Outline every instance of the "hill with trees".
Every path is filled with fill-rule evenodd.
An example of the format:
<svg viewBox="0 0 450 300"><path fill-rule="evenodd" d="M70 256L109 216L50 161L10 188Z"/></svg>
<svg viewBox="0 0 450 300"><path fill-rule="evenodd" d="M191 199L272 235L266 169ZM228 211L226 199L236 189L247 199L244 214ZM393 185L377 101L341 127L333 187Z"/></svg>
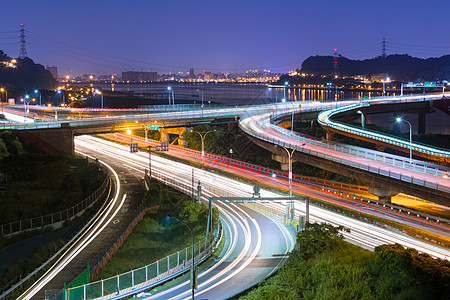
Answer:
<svg viewBox="0 0 450 300"><path fill-rule="evenodd" d="M43 65L34 63L33 59L27 58L22 59L18 58L15 59L10 57L0 50L0 86L7 89L8 93L8 97L12 97L25 94L30 93L36 89L55 89L57 85L57 81L53 77L50 72L45 69Z"/></svg>
<svg viewBox="0 0 450 300"><path fill-rule="evenodd" d="M438 58L427 58L425 59L413 57L405 54L397 54L384 57L380 56L375 58L362 60L352 60L339 55L338 60L339 72L341 76L363 75L369 75L385 73L389 74L394 80L409 81L415 81L421 79L428 81L450 80L450 55L446 55ZM304 61L299 72L303 73L327 76L333 74L333 66L335 59L333 56L311 56Z"/></svg>

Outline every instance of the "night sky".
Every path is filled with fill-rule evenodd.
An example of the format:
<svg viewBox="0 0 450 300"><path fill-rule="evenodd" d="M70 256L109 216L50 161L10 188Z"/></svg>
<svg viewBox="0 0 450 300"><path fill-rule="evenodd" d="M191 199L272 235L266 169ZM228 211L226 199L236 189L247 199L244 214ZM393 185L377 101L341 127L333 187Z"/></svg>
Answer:
<svg viewBox="0 0 450 300"><path fill-rule="evenodd" d="M239 73L249 69L269 69L273 72L286 72L298 68L303 60L312 55L331 55L335 47L344 57L360 59L371 58L381 54L381 38L387 38L387 54L404 53L419 57L435 57L450 53L450 25L449 20L450 0L418 1L391 0L387 1L336 0L234 1L203 1L97 0L93 1L3 0L1 4L0 31L0 48L13 58L19 55L18 36L19 24L25 24L28 56L42 65L55 65L59 67L59 75L103 74L120 73L126 70L156 71L160 73L187 71L194 67L197 74L203 71Z"/></svg>

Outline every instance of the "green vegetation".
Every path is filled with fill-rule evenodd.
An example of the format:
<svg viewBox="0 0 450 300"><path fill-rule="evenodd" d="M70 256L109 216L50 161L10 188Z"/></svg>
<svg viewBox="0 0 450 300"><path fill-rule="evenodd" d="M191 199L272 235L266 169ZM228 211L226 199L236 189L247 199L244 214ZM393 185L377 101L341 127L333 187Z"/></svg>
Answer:
<svg viewBox="0 0 450 300"><path fill-rule="evenodd" d="M112 258L101 270L94 280L110 277L154 262L186 247L191 245L192 239L185 225L175 220L168 217L169 214L173 215L187 223L192 229L194 233L194 238L196 242L205 237L208 210L207 206L191 202L191 198L157 182L152 182L151 189L145 193L145 200L148 206L153 206L159 204L159 208L148 211L144 217L134 229L132 233ZM213 212L214 224L218 218L218 210L214 207Z"/></svg>
<svg viewBox="0 0 450 300"><path fill-rule="evenodd" d="M7 287L11 284L15 283L22 274L28 274L40 266L43 262L47 260L65 244L65 240L60 239L52 242L42 246L32 257L26 258L19 261L15 264L9 268L0 281L0 287L2 288Z"/></svg>
<svg viewBox="0 0 450 300"><path fill-rule="evenodd" d="M35 89L54 89L58 82L54 79L49 71L45 70L44 66L35 63L30 58L16 59L16 63L10 64L13 60L12 58L7 56L4 52L0 50L0 83L2 87L7 89L8 93L8 97L13 97L20 96L31 92Z"/></svg>
<svg viewBox="0 0 450 300"><path fill-rule="evenodd" d="M0 194L0 208L2 212L0 224L53 213L69 208L78 203L95 191L104 181L105 175L93 164L88 164L87 160L65 155L48 155L32 152L35 149L26 149L15 134L10 131L5 131L0 136L0 170L4 177L4 193Z"/></svg>
<svg viewBox="0 0 450 300"><path fill-rule="evenodd" d="M96 165L90 164L83 160L82 165L77 165L76 159L68 156L54 156L35 154L22 153L18 154L9 155L1 160L0 165L0 169L7 177L5 196L0 197L0 208L3 212L1 220L1 224L28 218L54 213L68 208L78 203L98 188L104 180L105 176Z"/></svg>
<svg viewBox="0 0 450 300"><path fill-rule="evenodd" d="M399 244L391 245L383 245L376 248L374 253L351 244L344 241L340 232L345 228L324 224L307 224L305 230L299 233L297 241L300 245L300 250L293 250L285 266L281 268L277 274L261 283L246 295L239 298L244 300L257 299L446 299L450 292L450 263L444 260L434 259L426 254L420 254L414 249L406 249Z"/></svg>
<svg viewBox="0 0 450 300"><path fill-rule="evenodd" d="M353 60L340 56L338 57L339 71L341 76L348 76L362 74L377 74L386 73L396 80L409 81L414 81L420 78L427 81L434 81L438 78L448 78L450 75L450 55L445 55L438 58L420 58L412 57L406 54L393 54L385 57L379 56L374 58L362 60ZM331 56L317 56L311 56L302 62L300 73L315 74L318 79L324 78L324 75L332 75L335 57ZM300 76L291 76L285 75L280 78L280 82L284 82L287 78L291 84L296 83L303 78ZM325 83L332 78L331 76L321 81ZM376 87L382 87L381 81Z"/></svg>

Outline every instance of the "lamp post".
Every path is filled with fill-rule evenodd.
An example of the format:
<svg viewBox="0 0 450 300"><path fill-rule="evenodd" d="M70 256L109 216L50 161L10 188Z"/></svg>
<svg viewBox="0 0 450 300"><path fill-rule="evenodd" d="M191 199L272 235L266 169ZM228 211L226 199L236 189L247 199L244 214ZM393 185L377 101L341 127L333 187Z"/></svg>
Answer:
<svg viewBox="0 0 450 300"><path fill-rule="evenodd" d="M191 269L192 275L191 280L192 296L192 300L194 300L195 287L194 280L194 276L196 276L194 269L195 265L194 262L195 257L194 250L194 243L195 245L194 239L194 235L192 230L189 225L187 225L184 221L169 214L168 215L169 218L173 218L177 220L186 226L189 230L191 234L192 238L192 256Z"/></svg>
<svg viewBox="0 0 450 300"><path fill-rule="evenodd" d="M3 94L4 91L6 95L5 96L5 101L1 101L2 103L2 115L4 112L4 107L3 109L4 103L5 102L9 101L8 100L7 95L7 90L5 88L1 88L0 90Z"/></svg>
<svg viewBox="0 0 450 300"><path fill-rule="evenodd" d="M383 86L383 97L384 97L386 92L385 89L385 85L386 81L388 84L390 81L390 77L387 77L385 81L384 79L382 80Z"/></svg>
<svg viewBox="0 0 450 300"><path fill-rule="evenodd" d="M202 165L203 163L203 158L205 153L204 148L204 140L206 136L208 133L216 131L215 129L213 130L208 131L202 135L201 133L197 131L191 130L191 132L195 132L200 135L201 141L201 149L202 161Z"/></svg>
<svg viewBox="0 0 450 300"><path fill-rule="evenodd" d="M22 100L20 101L24 102L24 115L25 119L26 119L28 115L28 111L27 106L28 106L30 102L35 101L35 98L30 99L29 95L25 95L25 97L20 99Z"/></svg>
<svg viewBox="0 0 450 300"><path fill-rule="evenodd" d="M292 158L293 154L295 151L295 149L293 149L291 153L286 147L282 146L281 146L287 153L288 154L289 162L289 196L292 196Z"/></svg>
<svg viewBox="0 0 450 300"><path fill-rule="evenodd" d="M396 122L401 123L402 121L408 123L409 127L410 139L410 164L412 164L412 126L410 122L406 120L401 118L402 117L397 117L396 120Z"/></svg>
<svg viewBox="0 0 450 300"><path fill-rule="evenodd" d="M131 132L132 134L132 132L129 128L127 131L127 135L131 136L130 137L130 153L131 151L131 146L133 139L132 138Z"/></svg>
<svg viewBox="0 0 450 300"><path fill-rule="evenodd" d="M289 83L287 82L285 82L283 86L283 94L285 100L286 98L286 90L285 90Z"/></svg>
<svg viewBox="0 0 450 300"><path fill-rule="evenodd" d="M40 94L39 90L35 89L34 92L34 93L39 95L39 104L41 107L41 92Z"/></svg>
<svg viewBox="0 0 450 300"><path fill-rule="evenodd" d="M167 89L169 92L169 107L171 104L171 100L170 95L172 95L172 105L174 105L174 94L173 89L169 86L168 85Z"/></svg>
<svg viewBox="0 0 450 300"><path fill-rule="evenodd" d="M101 96L101 109L103 109L104 108L103 103L103 93L97 89L96 88L95 93Z"/></svg>
<svg viewBox="0 0 450 300"><path fill-rule="evenodd" d="M60 94L62 94L62 103L64 107L65 105L65 97L64 92L63 92L60 90L59 89L57 93Z"/></svg>

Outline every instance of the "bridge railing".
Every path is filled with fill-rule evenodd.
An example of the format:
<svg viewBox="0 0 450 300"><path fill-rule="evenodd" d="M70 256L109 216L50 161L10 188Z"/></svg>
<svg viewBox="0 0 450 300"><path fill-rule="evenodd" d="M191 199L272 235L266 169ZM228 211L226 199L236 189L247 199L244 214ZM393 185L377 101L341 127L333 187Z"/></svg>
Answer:
<svg viewBox="0 0 450 300"><path fill-rule="evenodd" d="M46 299L55 299L59 300L72 299L120 299L134 295L140 292L148 290L172 279L190 270L192 259L192 246L188 246L181 250L171 254L155 262L133 270L105 279L64 290L56 290L46 291ZM194 244L194 257L195 265L199 264L211 256L215 248L220 242L222 238L222 230L218 221L214 231ZM187 183L166 175L162 172L158 172L152 171L152 179L161 182L186 194L190 194L192 190L191 183ZM202 199L207 199L203 195Z"/></svg>
<svg viewBox="0 0 450 300"><path fill-rule="evenodd" d="M330 119L332 116L345 111L356 109L360 107L367 106L367 104L363 103L362 104L352 105L341 108L328 110L323 112L319 114L318 118L318 122L323 125L342 131L366 137L394 145L406 148L412 148L412 150L432 155L446 158L450 158L450 151L444 149L423 144L415 142L411 143L409 141L387 134L383 134L369 130L359 128L338 122Z"/></svg>
<svg viewBox="0 0 450 300"><path fill-rule="evenodd" d="M268 114L256 121L264 130L267 129L274 131L280 134L280 138L275 138L268 136L262 132L257 132L248 126L247 121L239 123L240 128L248 134L259 139L304 153L329 160L335 162L378 174L408 182L434 189L446 192L450 192L450 187L441 184L437 181L425 180L420 178L420 176L407 175L400 170L394 171L371 164L370 161L362 160L354 160L342 155L331 155L323 152L305 148L301 144L306 143L320 147L329 149L343 153L388 164L393 166L441 177L448 173L447 168L439 168L434 165L421 162L416 162L410 163L408 159L358 147L350 146L344 144L324 142L297 135L289 130L270 124ZM290 140L297 141L291 143L281 138L287 136Z"/></svg>

